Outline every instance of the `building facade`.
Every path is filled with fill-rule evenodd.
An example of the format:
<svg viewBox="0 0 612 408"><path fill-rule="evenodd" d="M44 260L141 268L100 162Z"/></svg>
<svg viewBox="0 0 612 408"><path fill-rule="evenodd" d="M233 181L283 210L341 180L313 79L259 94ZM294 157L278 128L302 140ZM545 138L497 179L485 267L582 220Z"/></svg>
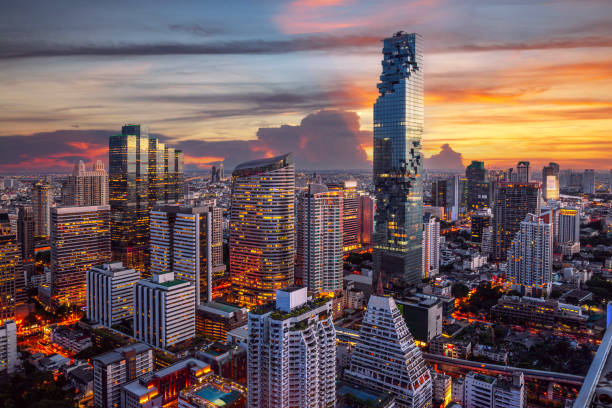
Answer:
<svg viewBox="0 0 612 408"><path fill-rule="evenodd" d="M50 233L50 210L53 200L52 188L50 184L42 182L38 182L33 186L32 193L32 204L34 215L35 235L49 237Z"/></svg>
<svg viewBox="0 0 612 408"><path fill-rule="evenodd" d="M526 161L520 161L517 165L517 179L516 181L520 183L528 183L530 180L530 162Z"/></svg>
<svg viewBox="0 0 612 408"><path fill-rule="evenodd" d="M468 211L475 211L490 207L490 184L488 180L488 173L483 162L479 161L472 161L471 164L466 167L467 191L467 198L466 203Z"/></svg>
<svg viewBox="0 0 612 408"><path fill-rule="evenodd" d="M294 277L295 169L290 153L277 157L247 162L237 166L232 174L232 190L230 214L229 241L230 269L233 299L238 303L245 306L253 306L274 301L276 290L293 285Z"/></svg>
<svg viewBox="0 0 612 408"><path fill-rule="evenodd" d="M416 344L393 298L372 295L369 300L368 307L361 326L360 335L351 359L350 369L345 372L345 376L353 383L361 387L378 392L390 392L394 394L397 406L401 408L414 408L431 407L432 401L432 381L430 372L426 365L421 351Z"/></svg>
<svg viewBox="0 0 612 408"><path fill-rule="evenodd" d="M140 274L136 269L125 268L121 262L115 262L93 267L87 271L86 280L87 304L87 317L90 321L97 322L109 328L118 323L126 319L133 319L134 311L134 286L140 279Z"/></svg>
<svg viewBox="0 0 612 408"><path fill-rule="evenodd" d="M343 198L342 207L342 212L343 250L345 253L361 249L360 234L360 199L361 195L357 189L357 184L356 180L347 180L341 183L328 183L327 186L330 191L341 193Z"/></svg>
<svg viewBox="0 0 612 408"><path fill-rule="evenodd" d="M20 247L16 237L11 231L9 219L7 213L0 213L0 324L5 321L15 319L15 312L18 301L18 297L24 297L25 284L23 267Z"/></svg>
<svg viewBox="0 0 612 408"><path fill-rule="evenodd" d="M566 243L580 243L580 211L576 208L562 208L558 210L558 234L555 241L561 244Z"/></svg>
<svg viewBox="0 0 612 408"><path fill-rule="evenodd" d="M593 169L585 169L583 174L582 183L582 193L587 194L594 194L595 192L595 170Z"/></svg>
<svg viewBox="0 0 612 408"><path fill-rule="evenodd" d="M542 184L543 196L546 201L551 200L559 200L559 181L560 169L557 163L550 162L548 166L544 166L542 172Z"/></svg>
<svg viewBox="0 0 612 408"><path fill-rule="evenodd" d="M9 375L14 373L18 364L17 343L17 328L16 323L12 320L4 320L0 325L0 374L7 374Z"/></svg>
<svg viewBox="0 0 612 408"><path fill-rule="evenodd" d="M422 261L422 278L429 278L438 275L440 262L440 222L434 217L428 214L425 214L423 224L423 241L422 246L423 250Z"/></svg>
<svg viewBox="0 0 612 408"><path fill-rule="evenodd" d="M385 283L392 281L396 282L417 283L421 278L423 194L421 140L424 129L423 69L422 37L417 33L407 34L401 31L384 40L381 81L377 84L379 92L374 109L373 172L376 200L374 259L375 276L381 276Z"/></svg>
<svg viewBox="0 0 612 408"><path fill-rule="evenodd" d="M466 407L475 408L524 408L526 405L526 394L523 374L520 372L513 374L512 380L506 380L501 378L497 378L478 373L470 372L465 376L465 387L464 402Z"/></svg>
<svg viewBox="0 0 612 408"><path fill-rule="evenodd" d="M23 262L34 262L34 250L35 246L34 242L35 230L35 219L33 210L31 206L22 206L18 208L17 227L17 238L20 245Z"/></svg>
<svg viewBox="0 0 612 408"><path fill-rule="evenodd" d="M316 302L308 302L306 288L291 288L277 291L276 304L271 303L249 312L249 336L247 362L248 407L271 408L287 408L326 407L335 406L336 396L336 334L332 319L332 302L328 299L321 299Z"/></svg>
<svg viewBox="0 0 612 408"><path fill-rule="evenodd" d="M86 274L92 267L110 262L111 257L110 238L110 209L108 205L100 206L72 207L53 208L51 216L52 227L51 232L51 294L56 304L68 304L82 306L86 305Z"/></svg>
<svg viewBox="0 0 612 408"><path fill-rule="evenodd" d="M108 175L102 162L99 160L94 164L92 169L86 169L84 162L80 161L75 166L72 174L68 176L68 179L63 192L64 200L63 204L66 206L80 206L109 205L108 181Z"/></svg>

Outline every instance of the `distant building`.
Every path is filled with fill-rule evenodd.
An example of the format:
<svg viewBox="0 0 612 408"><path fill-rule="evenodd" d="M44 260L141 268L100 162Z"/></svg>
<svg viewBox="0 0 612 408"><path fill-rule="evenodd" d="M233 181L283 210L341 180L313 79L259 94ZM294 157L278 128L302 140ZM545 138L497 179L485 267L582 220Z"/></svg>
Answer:
<svg viewBox="0 0 612 408"><path fill-rule="evenodd" d="M313 302L307 300L307 288L290 288L276 292L276 305L271 303L253 310L249 314L248 373L248 407L304 408L315 406L327 407L336 405L336 334L332 319L332 300L320 299Z"/></svg>
<svg viewBox="0 0 612 408"><path fill-rule="evenodd" d="M467 205L468 211L474 211L490 207L490 185L488 179L488 173L483 162L479 161L472 161L471 164L466 167L467 189Z"/></svg>
<svg viewBox="0 0 612 408"><path fill-rule="evenodd" d="M11 230L7 213L0 213L0 322L11 319L15 319L15 312L18 301L18 297L25 298L25 283L23 267L20 247L16 237ZM21 299L22 303L26 299Z"/></svg>
<svg viewBox="0 0 612 408"><path fill-rule="evenodd" d="M113 408L120 407L121 393L121 388L124 384L139 378L153 370L153 352L151 348L143 344L137 344L116 349L108 353L93 358L94 376L94 406L98 408Z"/></svg>
<svg viewBox="0 0 612 408"><path fill-rule="evenodd" d="M173 272L162 274L154 274L148 279L141 280L134 286L134 338L155 347L166 349L195 336L195 287L193 283L175 278Z"/></svg>
<svg viewBox="0 0 612 408"><path fill-rule="evenodd" d="M109 262L111 258L110 237L110 209L108 205L95 206L53 208L51 218L51 276L52 280L51 291L55 303L86 306L86 273L93 267Z"/></svg>
<svg viewBox="0 0 612 408"><path fill-rule="evenodd" d="M557 242L561 244L566 243L580 243L580 211L576 208L563 208L558 210L559 215L558 222L558 231Z"/></svg>
<svg viewBox="0 0 612 408"><path fill-rule="evenodd" d="M543 196L546 201L551 200L559 200L559 173L560 175L559 164L551 162L548 166L544 166L542 172L542 184Z"/></svg>
<svg viewBox="0 0 612 408"><path fill-rule="evenodd" d="M211 302L198 305L196 309L196 334L199 336L204 336L209 339L222 342L226 341L228 332L236 328L246 325L248 322L248 309L242 308L228 304L219 302Z"/></svg>
<svg viewBox="0 0 612 408"><path fill-rule="evenodd" d="M375 206L375 199L371 196L367 194L361 194L359 198L360 208L359 212L360 218L360 226L359 241L362 247L370 247L373 243L374 222Z"/></svg>
<svg viewBox="0 0 612 408"><path fill-rule="evenodd" d="M349 382L359 388L376 392L390 392L395 396L398 406L402 406L418 408L430 407L432 399L432 381L430 372L425 363L421 351L415 343L409 330L393 298L372 295L369 300L368 307L361 326L360 335L351 359L350 369L345 371L345 376Z"/></svg>
<svg viewBox="0 0 612 408"><path fill-rule="evenodd" d="M361 245L359 238L360 234L360 194L357 190L357 182L354 180L347 180L340 183L328 183L327 186L329 191L342 196L342 225L341 229L342 233L342 240L343 250L345 253L360 249Z"/></svg>
<svg viewBox="0 0 612 408"><path fill-rule="evenodd" d="M17 344L17 328L15 322L12 320L5 320L1 326L0 324L0 374L13 374L15 371L18 363Z"/></svg>
<svg viewBox="0 0 612 408"><path fill-rule="evenodd" d="M484 231L487 227L491 226L492 220L492 216L490 210L488 211L482 211L476 212L471 215L471 241L475 243L482 243Z"/></svg>
<svg viewBox="0 0 612 408"><path fill-rule="evenodd" d="M530 182L530 162L526 161L520 161L517 165L517 179L516 181L520 183L526 183Z"/></svg>
<svg viewBox="0 0 612 408"><path fill-rule="evenodd" d="M594 194L595 192L595 170L593 169L585 169L584 172L582 182L582 192L585 194Z"/></svg>
<svg viewBox="0 0 612 408"><path fill-rule="evenodd" d="M51 216L50 211L53 201L52 188L49 184L42 182L38 182L33 186L32 193L32 200L34 215L35 230L34 233L37 236L44 236L49 237L51 225Z"/></svg>
<svg viewBox="0 0 612 408"><path fill-rule="evenodd" d="M134 313L134 286L140 279L140 274L137 270L125 268L121 262L107 263L100 266L93 267L88 271L86 276L87 308L87 318L91 321L97 322L109 328L125 319L133 319Z"/></svg>
<svg viewBox="0 0 612 408"><path fill-rule="evenodd" d="M471 372L465 376L465 390L464 403L466 407L475 408L524 408L526 405L526 393L524 379L522 372L514 373L511 381Z"/></svg>
<svg viewBox="0 0 612 408"><path fill-rule="evenodd" d="M422 264L423 278L428 278L436 276L439 272L440 258L440 222L434 217L425 213L423 223Z"/></svg>
<svg viewBox="0 0 612 408"><path fill-rule="evenodd" d="M102 162L98 159L91 170L87 170L83 161L79 161L75 166L72 174L68 176L67 183L63 192L64 198L63 206L82 206L105 205L109 205L108 182L108 175Z"/></svg>
<svg viewBox="0 0 612 408"><path fill-rule="evenodd" d="M232 296L238 304L251 307L273 301L277 290L293 285L294 278L295 168L290 153L281 156L242 163L236 167L232 174L232 190L229 235L230 269L232 284Z"/></svg>
<svg viewBox="0 0 612 408"><path fill-rule="evenodd" d="M29 206L22 206L18 208L17 229L17 236L21 249L22 259L26 262L32 262L34 259L34 250L35 246L34 242L35 230L35 221L33 209Z"/></svg>

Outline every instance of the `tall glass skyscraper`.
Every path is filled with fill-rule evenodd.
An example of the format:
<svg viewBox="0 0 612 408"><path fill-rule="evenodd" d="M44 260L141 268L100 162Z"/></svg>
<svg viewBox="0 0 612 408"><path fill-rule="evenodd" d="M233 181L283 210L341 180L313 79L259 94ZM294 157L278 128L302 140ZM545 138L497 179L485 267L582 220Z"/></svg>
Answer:
<svg viewBox="0 0 612 408"><path fill-rule="evenodd" d="M416 33L409 34L399 32L384 41L381 81L378 85L379 95L374 106L374 142L373 163L377 205L375 220L375 236L374 257L376 276L382 275L383 283L416 283L421 281L422 271L422 211L423 200L421 142L424 126L422 37Z"/></svg>

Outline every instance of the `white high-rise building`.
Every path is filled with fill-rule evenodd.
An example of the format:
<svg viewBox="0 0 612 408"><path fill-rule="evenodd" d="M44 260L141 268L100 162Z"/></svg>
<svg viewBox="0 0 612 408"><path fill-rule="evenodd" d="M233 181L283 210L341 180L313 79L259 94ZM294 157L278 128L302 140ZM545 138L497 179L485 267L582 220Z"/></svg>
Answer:
<svg viewBox="0 0 612 408"><path fill-rule="evenodd" d="M558 233L557 242L561 244L571 242L580 242L580 211L576 208L563 208L558 210Z"/></svg>
<svg viewBox="0 0 612 408"><path fill-rule="evenodd" d="M593 169L585 169L584 172L582 182L582 192L585 194L594 194L595 192L595 170Z"/></svg>
<svg viewBox="0 0 612 408"><path fill-rule="evenodd" d="M440 257L440 224L434 217L429 214L425 214L423 224L423 242L422 247L423 251L422 260L422 264L423 278L433 277L439 273Z"/></svg>
<svg viewBox="0 0 612 408"><path fill-rule="evenodd" d="M109 328L125 319L133 318L134 308L134 295L133 291L135 283L140 279L140 275L139 271L133 269L125 268L121 262L114 262L91 268L87 273L86 277L87 303L87 318L92 321L97 322Z"/></svg>
<svg viewBox="0 0 612 408"><path fill-rule="evenodd" d="M195 287L193 283L183 280L175 279L173 272L162 274L153 274L151 278L137 282L134 288L134 338L150 345L165 349L195 336Z"/></svg>
<svg viewBox="0 0 612 408"><path fill-rule="evenodd" d="M332 319L332 300L319 299L314 301L307 300L307 288L293 288L278 290L276 294L276 304L272 303L259 307L249 313L247 378L248 382L248 406L262 408L282 408L335 407L336 359L336 334Z"/></svg>
<svg viewBox="0 0 612 408"><path fill-rule="evenodd" d="M339 191L329 191L326 185L319 184L310 184L307 191L301 194L298 199L297 224L297 254L296 277L301 277L310 294L315 295L321 293L338 292L342 291L343 253L343 193Z"/></svg>
<svg viewBox="0 0 612 408"><path fill-rule="evenodd" d="M82 161L75 165L72 175L69 176L63 192L64 200L64 205L69 206L109 205L108 179L108 175L102 162L98 159L92 169L86 169L84 162Z"/></svg>
<svg viewBox="0 0 612 408"><path fill-rule="evenodd" d="M193 283L196 288L196 305L202 301L211 302L213 298L214 277L219 274L223 275L225 269L222 260L222 209L217 207L212 202L208 205L196 207L187 207L175 205L169 205L157 207L150 212L150 255L151 273L160 273L174 272L177 279L185 280Z"/></svg>
<svg viewBox="0 0 612 408"><path fill-rule="evenodd" d="M16 323L12 320L6 320L3 325L0 325L0 374L14 374L18 359L17 352L17 330Z"/></svg>
<svg viewBox="0 0 612 408"><path fill-rule="evenodd" d="M508 250L507 273L508 278L521 293L533 296L539 296L550 293L552 281L552 266L553 236L552 215L550 211L537 216L529 213L521 223L520 227Z"/></svg>
<svg viewBox="0 0 612 408"><path fill-rule="evenodd" d="M368 307L361 326L359 338L351 359L350 369L345 372L345 376L352 382L361 387L378 392L392 392L396 399L396 405L401 408L415 408L430 407L432 403L432 380L430 372L426 365L421 351L416 344L393 298L372 295L369 300Z"/></svg>
<svg viewBox="0 0 612 408"><path fill-rule="evenodd" d="M526 405L526 398L523 373L519 372L515 373L511 381L493 377L473 372L469 372L465 378L465 385L464 406L467 408L524 408Z"/></svg>

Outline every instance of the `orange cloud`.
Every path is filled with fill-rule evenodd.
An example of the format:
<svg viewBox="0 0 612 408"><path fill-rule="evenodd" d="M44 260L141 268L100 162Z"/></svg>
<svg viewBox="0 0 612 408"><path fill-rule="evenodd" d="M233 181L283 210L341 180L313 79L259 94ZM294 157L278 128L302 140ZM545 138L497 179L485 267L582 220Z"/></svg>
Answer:
<svg viewBox="0 0 612 408"><path fill-rule="evenodd" d="M185 154L184 157L184 164L191 164L195 165L199 168L208 168L215 164L219 162L223 162L225 158L216 156L193 156Z"/></svg>

